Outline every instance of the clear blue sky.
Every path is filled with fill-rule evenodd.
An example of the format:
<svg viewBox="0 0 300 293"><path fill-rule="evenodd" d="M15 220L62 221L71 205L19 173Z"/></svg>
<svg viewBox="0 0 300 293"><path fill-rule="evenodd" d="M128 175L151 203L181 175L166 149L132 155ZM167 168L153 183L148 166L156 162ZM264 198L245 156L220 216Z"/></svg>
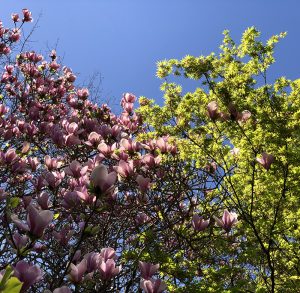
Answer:
<svg viewBox="0 0 300 293"><path fill-rule="evenodd" d="M300 34L300 0L205 0L60 0L26 0L22 1L0 0L0 18L8 25L8 16L13 12L17 12L26 7L31 10L35 19L42 13L39 25L32 38L35 42L30 45L38 51L44 51L55 46L58 40L58 54L64 56L64 64L72 68L80 77L81 82L88 80L93 73L98 72L102 74L101 95L102 100L118 100L122 93L131 92L161 101L162 94L159 90L160 82L155 76L156 62L166 58L180 58L188 54L195 55L208 54L212 51L217 51L222 38L223 29L229 29L234 39L238 41L246 28L253 25L262 31L262 38L265 39L273 34L288 30L288 36L278 46L276 55L277 61L272 70L272 78L282 75L292 78L299 78L300 58L299 54ZM197 84L188 83L186 88L190 89Z"/></svg>

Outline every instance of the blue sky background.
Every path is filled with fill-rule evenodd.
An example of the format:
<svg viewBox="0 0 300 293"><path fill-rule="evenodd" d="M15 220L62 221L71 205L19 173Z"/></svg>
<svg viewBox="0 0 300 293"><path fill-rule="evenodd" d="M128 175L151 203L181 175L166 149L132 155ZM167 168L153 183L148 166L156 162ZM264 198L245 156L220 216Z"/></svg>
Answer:
<svg viewBox="0 0 300 293"><path fill-rule="evenodd" d="M238 41L243 31L248 27L254 25L261 31L263 40L274 34L284 31L288 31L288 35L278 46L276 52L277 63L273 66L270 79L283 75L292 79L299 78L300 58L299 54L300 34L300 0L217 0L213 1L193 0L77 0L26 0L22 1L0 0L0 18L8 26L10 14L14 12L20 12L23 7L31 10L35 21L41 13L39 26L33 34L31 47L37 51L44 52L54 47L58 43L57 50L58 54L64 57L64 64L72 68L77 74L81 83L89 80L92 75L97 72L102 76L100 97L102 101L110 101L110 105L117 104L123 92L132 92L138 96L143 95L149 98L153 98L161 104L162 94L159 89L161 81L155 77L156 63L160 59L181 58L188 54L195 55L208 54L213 51L218 51L224 29L229 29L234 40ZM185 90L191 90L197 86L197 82L184 82Z"/></svg>

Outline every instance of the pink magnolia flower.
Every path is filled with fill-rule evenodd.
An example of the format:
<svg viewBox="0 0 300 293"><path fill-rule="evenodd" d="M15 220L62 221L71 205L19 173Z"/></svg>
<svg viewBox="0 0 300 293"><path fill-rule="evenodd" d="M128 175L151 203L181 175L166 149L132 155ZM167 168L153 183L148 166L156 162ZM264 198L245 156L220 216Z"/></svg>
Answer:
<svg viewBox="0 0 300 293"><path fill-rule="evenodd" d="M12 221L16 224L19 229L24 231L28 231L33 235L40 238L43 234L45 229L49 225L53 218L53 212L46 210L38 211L31 203L27 208L28 215L27 216L27 224L22 222L18 219L17 215L12 215L11 217Z"/></svg>
<svg viewBox="0 0 300 293"><path fill-rule="evenodd" d="M23 281L22 289L23 291L27 290L30 286L39 281L43 278L43 274L40 268L36 265L31 264L22 260L18 262L14 268L14 274L22 283Z"/></svg>
<svg viewBox="0 0 300 293"><path fill-rule="evenodd" d="M78 191L69 191L63 194L63 199L62 206L66 208L66 209L70 209L80 204L80 197L81 199L80 192Z"/></svg>
<svg viewBox="0 0 300 293"><path fill-rule="evenodd" d="M57 187L62 181L63 177L64 179L65 173L63 172L54 171L50 172L47 172L44 174L44 178L47 183L48 183L49 187L53 189Z"/></svg>
<svg viewBox="0 0 300 293"><path fill-rule="evenodd" d="M11 148L9 148L4 155L4 159L6 164L11 164L18 160L19 158L17 154L16 153L15 149Z"/></svg>
<svg viewBox="0 0 300 293"><path fill-rule="evenodd" d="M220 117L220 113L218 111L218 105L216 101L213 101L211 102L207 105L208 115L212 120L215 120L219 118Z"/></svg>
<svg viewBox="0 0 300 293"><path fill-rule="evenodd" d="M126 151L130 153L138 152L141 148L141 144L138 142L133 141L130 139L126 139L122 138L120 142L121 148L119 149Z"/></svg>
<svg viewBox="0 0 300 293"><path fill-rule="evenodd" d="M119 165L114 167L114 170L120 175L125 178L130 176L134 174L134 170L133 161L131 160L128 162L126 162L122 160L120 160Z"/></svg>
<svg viewBox="0 0 300 293"><path fill-rule="evenodd" d="M49 194L46 192L42 192L42 193L38 195L37 200L37 202L39 205L43 210L47 210L49 207Z"/></svg>
<svg viewBox="0 0 300 293"><path fill-rule="evenodd" d="M168 146L167 139L163 138L160 138L156 140L156 146L160 149L161 153L167 153L168 151Z"/></svg>
<svg viewBox="0 0 300 293"><path fill-rule="evenodd" d="M75 265L72 263L71 262L70 268L71 268L69 276L71 281L74 283L79 283L83 280L83 276L87 270L87 260L85 259L83 259L79 264Z"/></svg>
<svg viewBox="0 0 300 293"><path fill-rule="evenodd" d="M52 158L48 155L46 155L44 159L45 164L49 171L53 170L54 169L60 168L62 164L62 163L59 159L55 158Z"/></svg>
<svg viewBox="0 0 300 293"><path fill-rule="evenodd" d="M70 227L66 226L65 227L64 226L60 232L53 231L52 233L54 237L62 246L66 246L73 235L74 233L74 231L70 231Z"/></svg>
<svg viewBox="0 0 300 293"><path fill-rule="evenodd" d="M157 272L159 268L159 264L155 264L155 265L150 263L139 261L139 268L141 273L141 277L146 280L148 280Z"/></svg>
<svg viewBox="0 0 300 293"><path fill-rule="evenodd" d="M49 65L49 67L50 69L55 71L60 68L60 66L56 61L52 61Z"/></svg>
<svg viewBox="0 0 300 293"><path fill-rule="evenodd" d="M110 146L103 142L99 144L97 148L105 157L109 157L114 152L115 146Z"/></svg>
<svg viewBox="0 0 300 293"><path fill-rule="evenodd" d="M243 110L245 111L242 111L238 117L238 120L242 122L246 122L251 116L251 112L247 110Z"/></svg>
<svg viewBox="0 0 300 293"><path fill-rule="evenodd" d="M0 116L2 116L8 113L9 112L9 108L2 104L0 104ZM10 67L6 66L10 69L8 70L11 70Z"/></svg>
<svg viewBox="0 0 300 293"><path fill-rule="evenodd" d="M81 140L79 139L77 135L73 134L69 134L69 135L64 136L64 142L66 145L67 146L72 146L81 144Z"/></svg>
<svg viewBox="0 0 300 293"><path fill-rule="evenodd" d="M239 154L240 150L241 149L234 147L231 151L230 149L230 153L234 156L237 156Z"/></svg>
<svg viewBox="0 0 300 293"><path fill-rule="evenodd" d="M10 34L9 39L11 42L15 42L19 41L19 40L21 36L19 29L16 29L12 30Z"/></svg>
<svg viewBox="0 0 300 293"><path fill-rule="evenodd" d="M22 10L23 14L23 22L32 22L33 18L32 20L31 12L27 9L24 9Z"/></svg>
<svg viewBox="0 0 300 293"><path fill-rule="evenodd" d="M228 108L228 110L230 114L232 120L235 120L239 122L246 122L251 116L251 112L247 110L241 111L243 112L238 112L234 104L233 103L229 103Z"/></svg>
<svg viewBox="0 0 300 293"><path fill-rule="evenodd" d="M195 214L192 219L192 225L195 230L199 232L200 231L204 231L202 230L206 229L209 224L210 220L205 220L201 217L199 215Z"/></svg>
<svg viewBox="0 0 300 293"><path fill-rule="evenodd" d="M32 170L33 171L35 172L40 164L39 160L37 159L39 158L33 157L35 158L29 157L27 160L28 163Z"/></svg>
<svg viewBox="0 0 300 293"><path fill-rule="evenodd" d="M85 143L90 146L95 146L100 143L101 138L100 134L99 134L96 132L91 132L88 137L88 141L86 142Z"/></svg>
<svg viewBox="0 0 300 293"><path fill-rule="evenodd" d="M130 93L126 93L125 95L124 93L123 99L125 102L130 103L134 103L136 100L136 96Z"/></svg>
<svg viewBox="0 0 300 293"><path fill-rule="evenodd" d="M11 244L15 245L17 249L22 249L20 248L25 247L28 242L29 238L25 235L22 235L17 232L16 231L13 235L13 243Z"/></svg>
<svg viewBox="0 0 300 293"><path fill-rule="evenodd" d="M140 286L144 291L146 293L161 293L165 290L167 289L166 283L159 279L153 280L155 279L150 279L148 280L142 280L141 279Z"/></svg>
<svg viewBox="0 0 300 293"><path fill-rule="evenodd" d="M229 211L225 209L223 214L222 219L220 219L214 216L215 221L216 219L216 224L220 227L222 227L227 233L231 230L232 226L236 224L237 222L237 214L234 212L227 212Z"/></svg>
<svg viewBox="0 0 300 293"><path fill-rule="evenodd" d="M88 97L89 95L89 90L86 88L82 88L84 89L78 89L77 92L77 96L82 99L84 99Z"/></svg>
<svg viewBox="0 0 300 293"><path fill-rule="evenodd" d="M150 178L146 178L141 175L138 175L136 179L137 182L141 191L141 192L145 192L150 188L150 184L151 180Z"/></svg>
<svg viewBox="0 0 300 293"><path fill-rule="evenodd" d="M154 157L152 154L147 154L143 156L142 161L145 164L150 168L152 168L159 165L161 161L161 156Z"/></svg>
<svg viewBox="0 0 300 293"><path fill-rule="evenodd" d="M129 113L131 113L133 111L134 105L133 103L123 103L123 106L122 106L125 111Z"/></svg>
<svg viewBox="0 0 300 293"><path fill-rule="evenodd" d="M110 247L106 248L102 248L100 254L100 255L104 262L105 262L109 259L114 259L114 261L117 257L114 249Z"/></svg>
<svg viewBox="0 0 300 293"><path fill-rule="evenodd" d="M87 254L83 257L87 260L87 272L90 273L96 271L99 266L102 259L99 253L93 252Z"/></svg>
<svg viewBox="0 0 300 293"><path fill-rule="evenodd" d="M117 173L113 172L108 173L107 167L101 164L97 166L96 166L92 172L90 178L90 180L97 193L106 194L113 192L115 183L117 178Z"/></svg>
<svg viewBox="0 0 300 293"><path fill-rule="evenodd" d="M116 267L115 261L113 259L109 259L106 261L102 261L99 267L100 278L103 280L109 280L118 275L121 270L121 266Z"/></svg>
<svg viewBox="0 0 300 293"><path fill-rule="evenodd" d="M77 161L72 161L69 166L65 168L65 174L72 176L75 178L80 178L80 177L85 175L88 169L88 166L82 167L82 165Z"/></svg>
<svg viewBox="0 0 300 293"><path fill-rule="evenodd" d="M263 152L261 158L257 158L256 160L267 170L269 170L271 165L272 164L274 160L274 156L270 154L268 154L265 152Z"/></svg>

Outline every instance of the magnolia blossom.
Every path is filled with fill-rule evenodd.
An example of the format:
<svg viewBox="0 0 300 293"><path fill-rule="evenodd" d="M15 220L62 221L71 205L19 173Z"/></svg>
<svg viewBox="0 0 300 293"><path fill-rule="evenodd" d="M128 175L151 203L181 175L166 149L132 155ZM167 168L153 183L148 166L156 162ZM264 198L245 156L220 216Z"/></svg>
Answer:
<svg viewBox="0 0 300 293"><path fill-rule="evenodd" d="M12 215L11 217L12 221L16 224L19 229L24 231L28 231L33 235L37 237L42 237L44 231L48 225L49 225L53 218L53 212L52 212L48 210L44 210L40 211L37 209L31 204L27 207L28 216L27 214L27 224L22 222L18 219L17 215Z"/></svg>
<svg viewBox="0 0 300 293"><path fill-rule="evenodd" d="M17 232L16 231L13 235L13 241L12 245L16 246L17 249L22 249L20 248L25 247L28 242L29 238L25 235L22 235Z"/></svg>
<svg viewBox="0 0 300 293"><path fill-rule="evenodd" d="M234 147L234 148L230 150L230 152L233 156L237 156L239 154L240 150L239 148Z"/></svg>
<svg viewBox="0 0 300 293"><path fill-rule="evenodd" d="M83 259L79 264L75 265L72 263L70 266L71 270L69 275L70 279L73 283L79 283L83 280L83 276L87 270L87 260L85 259Z"/></svg>
<svg viewBox="0 0 300 293"><path fill-rule="evenodd" d="M114 185L117 179L117 175L116 172L112 172L108 173L106 166L105 166L101 164L101 165L96 166L92 172L90 178L90 180L97 193L103 194L107 194L112 193L114 189Z"/></svg>
<svg viewBox="0 0 300 293"><path fill-rule="evenodd" d="M215 120L220 117L220 113L218 111L218 105L216 101L213 101L211 102L207 105L208 115L212 120Z"/></svg>
<svg viewBox="0 0 300 293"><path fill-rule="evenodd" d="M121 160L119 163L119 165L114 167L114 169L120 176L125 177L125 178L130 176L133 175L134 171L134 167L133 162L132 160L128 162Z"/></svg>
<svg viewBox="0 0 300 293"><path fill-rule="evenodd" d="M102 248L100 254L100 255L104 262L105 262L109 259L115 259L117 258L116 253L114 249L110 247L106 247L108 248Z"/></svg>
<svg viewBox="0 0 300 293"><path fill-rule="evenodd" d="M96 271L99 266L102 259L99 253L93 252L87 254L83 257L87 260L87 272L90 273Z"/></svg>
<svg viewBox="0 0 300 293"><path fill-rule="evenodd" d="M246 122L251 116L251 112L247 110L245 110L241 112L238 118L238 120L240 120L242 122Z"/></svg>
<svg viewBox="0 0 300 293"><path fill-rule="evenodd" d="M155 264L155 265L150 263L139 261L139 268L141 273L141 277L146 280L148 280L157 272L159 268L159 264Z"/></svg>
<svg viewBox="0 0 300 293"><path fill-rule="evenodd" d="M199 232L199 231L203 231L209 224L210 220L205 220L201 217L199 215L195 214L192 219L192 225L195 230Z"/></svg>
<svg viewBox="0 0 300 293"><path fill-rule="evenodd" d="M141 280L140 285L140 286L144 291L146 293L160 293L167 289L166 283L159 279L153 280L155 279L150 279L148 280Z"/></svg>
<svg viewBox="0 0 300 293"><path fill-rule="evenodd" d="M234 104L233 103L229 103L228 108L229 114L230 112L231 119L240 122L238 123L245 122L251 117L251 112L247 110L241 111L243 112L238 112Z"/></svg>
<svg viewBox="0 0 300 293"><path fill-rule="evenodd" d="M146 178L141 175L138 175L136 179L137 182L139 186L139 188L141 192L145 192L150 188L150 184L151 180L150 178Z"/></svg>
<svg viewBox="0 0 300 293"><path fill-rule="evenodd" d="M15 13L14 12L11 16L11 19L15 22L19 22L20 20L19 14Z"/></svg>
<svg viewBox="0 0 300 293"><path fill-rule="evenodd" d="M77 161L72 161L69 166L65 168L65 174L72 176L75 178L80 178L80 177L85 175L88 169L88 166L82 167L82 165Z"/></svg>
<svg viewBox="0 0 300 293"><path fill-rule="evenodd" d="M39 281L43 278L43 274L40 268L36 265L31 264L26 262L22 260L18 262L14 268L14 275L23 283L22 288L23 291L27 290L30 286Z"/></svg>
<svg viewBox="0 0 300 293"><path fill-rule="evenodd" d="M269 170L271 165L272 164L274 160L274 156L270 154L268 154L265 152L263 152L261 158L257 158L256 160L267 170Z"/></svg>
<svg viewBox="0 0 300 293"><path fill-rule="evenodd" d="M103 280L109 280L118 275L121 270L121 266L116 267L115 261L113 259L109 259L105 261L103 259L99 267L100 278Z"/></svg>
<svg viewBox="0 0 300 293"><path fill-rule="evenodd" d="M222 219L215 217L213 218L216 220L216 224L220 227L222 227L227 233L231 230L232 226L236 224L237 222L237 214L234 212L229 212L229 211L225 209L223 214Z"/></svg>

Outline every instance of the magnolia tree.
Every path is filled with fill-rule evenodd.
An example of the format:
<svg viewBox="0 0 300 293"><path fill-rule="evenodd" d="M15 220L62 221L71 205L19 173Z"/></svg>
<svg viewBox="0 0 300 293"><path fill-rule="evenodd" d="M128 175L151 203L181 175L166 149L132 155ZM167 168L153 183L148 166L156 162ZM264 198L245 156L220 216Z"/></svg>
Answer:
<svg viewBox="0 0 300 293"><path fill-rule="evenodd" d="M297 185L299 174L298 127L300 83L280 78L273 84L268 84L266 71L273 60L273 46L282 35L273 37L264 45L256 40L258 32L252 28L245 32L241 44L237 47L226 32L221 54L197 58L189 56L181 60L162 61L158 67L158 77L165 78L172 73L203 81L203 86L192 93L182 94L181 88L174 83L164 82L162 88L165 92L165 106L160 107L145 98L140 98L140 108L134 112L135 95L127 93L121 99L122 114L116 116L107 105L93 104L89 99L89 89L75 87L76 77L71 69L61 65L54 50L46 58L32 51L23 53L24 41L21 37L21 27L32 20L31 13L25 8L21 14L12 14L14 28L8 29L0 24L0 58L2 66L0 89L0 201L1 215L0 292L144 292L149 293L172 292L290 292L299 289L299 256L298 201Z"/></svg>
<svg viewBox="0 0 300 293"><path fill-rule="evenodd" d="M121 100L122 114L114 115L106 104L99 106L90 102L88 89L78 88L74 85L76 77L69 68L61 66L57 60L56 51L52 51L48 59L34 52L18 52L25 46L17 44L21 37L21 27L32 20L31 13L25 8L20 15L12 14L14 29L7 29L0 22L0 56L3 67L1 75L0 132L0 204L1 212L0 292L138 292L163 292L167 285L158 274L159 266L157 253L167 244L172 248L171 240L163 233L165 226L175 223L163 223L162 218L167 208L173 215L178 214L178 220L183 211L178 200L170 193L162 193L174 189L181 182L182 164L176 160L177 148L165 137L137 142L136 135L145 132L139 116L132 110L136 97L126 93ZM169 160L169 164L162 164L162 156Z"/></svg>

